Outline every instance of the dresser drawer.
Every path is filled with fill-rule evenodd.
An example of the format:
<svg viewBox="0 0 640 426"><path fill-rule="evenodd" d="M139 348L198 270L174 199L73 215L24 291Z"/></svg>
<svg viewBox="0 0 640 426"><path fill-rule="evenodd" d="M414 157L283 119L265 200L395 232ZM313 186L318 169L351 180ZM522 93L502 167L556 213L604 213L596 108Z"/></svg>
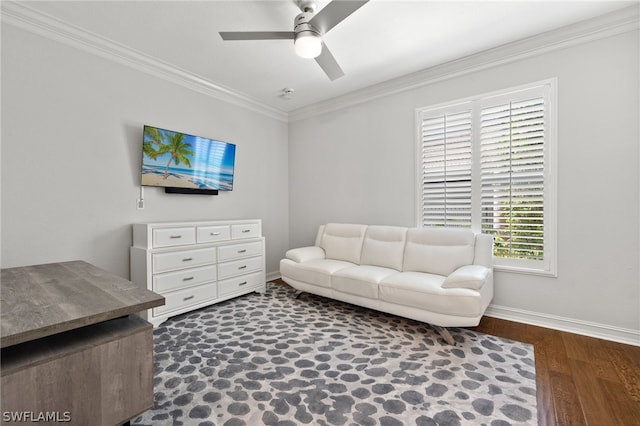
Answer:
<svg viewBox="0 0 640 426"><path fill-rule="evenodd" d="M196 240L196 236L195 227L185 227L181 228L169 228L153 229L153 248L163 247L167 247L192 244L195 244Z"/></svg>
<svg viewBox="0 0 640 426"><path fill-rule="evenodd" d="M263 260L262 256L258 257L250 258L229 262L218 264L219 270L219 278L222 279L252 272L259 271L263 268Z"/></svg>
<svg viewBox="0 0 640 426"><path fill-rule="evenodd" d="M200 284L216 280L216 265L194 268L173 272L158 274L153 276L153 291L162 293Z"/></svg>
<svg viewBox="0 0 640 426"><path fill-rule="evenodd" d="M264 282L264 276L259 273L246 275L238 277L232 278L219 282L218 287L219 296L221 297L232 294L244 291L246 289L261 286Z"/></svg>
<svg viewBox="0 0 640 426"><path fill-rule="evenodd" d="M262 241L257 241L259 242L254 242L241 244L237 244L219 247L218 250L218 256L220 261L225 261L260 255L262 254Z"/></svg>
<svg viewBox="0 0 640 426"><path fill-rule="evenodd" d="M256 223L249 223L245 224L233 224L231 227L231 238L234 239L255 238L260 236L259 233L259 225Z"/></svg>
<svg viewBox="0 0 640 426"><path fill-rule="evenodd" d="M160 273L175 270L216 263L216 249L212 246L211 248L179 251L175 252L158 254L153 254L153 260L152 273Z"/></svg>
<svg viewBox="0 0 640 426"><path fill-rule="evenodd" d="M227 224L222 226L199 226L197 229L197 239L198 243L205 243L212 242L223 241L231 239L231 233L230 228Z"/></svg>
<svg viewBox="0 0 640 426"><path fill-rule="evenodd" d="M153 315L160 315L186 307L217 298L217 283L211 283L211 284L194 287L164 294L165 300L165 305L157 308L153 308Z"/></svg>

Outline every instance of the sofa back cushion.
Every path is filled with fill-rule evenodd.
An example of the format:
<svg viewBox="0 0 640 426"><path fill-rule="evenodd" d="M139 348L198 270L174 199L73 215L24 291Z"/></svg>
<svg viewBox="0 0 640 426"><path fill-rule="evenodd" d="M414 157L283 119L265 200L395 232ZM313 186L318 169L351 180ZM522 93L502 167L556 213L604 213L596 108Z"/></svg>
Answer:
<svg viewBox="0 0 640 426"><path fill-rule="evenodd" d="M344 224L330 223L324 226L324 232L319 246L324 249L327 259L341 260L358 264L360 263L363 241L367 226L356 224Z"/></svg>
<svg viewBox="0 0 640 426"><path fill-rule="evenodd" d="M403 271L410 271L423 272L447 276L459 267L464 265L473 264L474 258L474 251L475 235L473 231L465 229L439 228L412 228L407 231L407 239L404 256Z"/></svg>
<svg viewBox="0 0 640 426"><path fill-rule="evenodd" d="M315 241L314 245L319 247L321 246L322 238L322 237L324 234L325 225L320 225L317 232Z"/></svg>
<svg viewBox="0 0 640 426"><path fill-rule="evenodd" d="M403 263L403 256L405 247L407 228L390 226L368 226L364 239L361 260L361 264L385 267L401 271Z"/></svg>
<svg viewBox="0 0 640 426"><path fill-rule="evenodd" d="M484 266L488 268L492 268L493 262L493 235L479 233L476 236L474 258L474 264Z"/></svg>

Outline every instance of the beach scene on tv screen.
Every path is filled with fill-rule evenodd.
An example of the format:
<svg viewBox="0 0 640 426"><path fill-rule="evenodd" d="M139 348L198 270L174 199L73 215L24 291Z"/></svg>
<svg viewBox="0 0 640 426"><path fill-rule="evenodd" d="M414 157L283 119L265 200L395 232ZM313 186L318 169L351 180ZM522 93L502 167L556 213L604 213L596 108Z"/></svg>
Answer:
<svg viewBox="0 0 640 426"><path fill-rule="evenodd" d="M143 141L143 153L141 185L150 186L228 190L232 190L235 153L235 145L219 141L153 127L145 126Z"/></svg>

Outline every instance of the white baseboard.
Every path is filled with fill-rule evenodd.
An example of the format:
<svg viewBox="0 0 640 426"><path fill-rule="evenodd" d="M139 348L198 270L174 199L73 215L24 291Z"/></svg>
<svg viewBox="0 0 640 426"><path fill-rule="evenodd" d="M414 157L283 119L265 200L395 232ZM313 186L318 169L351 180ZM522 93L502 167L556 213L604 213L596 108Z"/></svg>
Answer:
<svg viewBox="0 0 640 426"><path fill-rule="evenodd" d="M266 280L267 282L281 278L281 275L278 270L278 272L274 272L268 273L266 275Z"/></svg>
<svg viewBox="0 0 640 426"><path fill-rule="evenodd" d="M640 331L568 318L545 314L502 306L494 305L490 305L484 314L487 316L517 322L588 336L636 346L640 346Z"/></svg>

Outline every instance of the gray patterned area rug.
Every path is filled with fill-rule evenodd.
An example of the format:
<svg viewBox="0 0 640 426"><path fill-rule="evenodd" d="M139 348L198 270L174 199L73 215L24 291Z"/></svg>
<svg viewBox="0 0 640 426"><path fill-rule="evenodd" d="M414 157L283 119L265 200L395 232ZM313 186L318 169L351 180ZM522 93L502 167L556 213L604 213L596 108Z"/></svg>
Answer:
<svg viewBox="0 0 640 426"><path fill-rule="evenodd" d="M154 330L154 375L155 407L132 421L136 425L418 425L537 425L535 371L533 346L462 329L450 329L457 346L448 345L426 324L308 294L295 298L295 290L283 284L268 283L265 294L253 293L170 319Z"/></svg>

